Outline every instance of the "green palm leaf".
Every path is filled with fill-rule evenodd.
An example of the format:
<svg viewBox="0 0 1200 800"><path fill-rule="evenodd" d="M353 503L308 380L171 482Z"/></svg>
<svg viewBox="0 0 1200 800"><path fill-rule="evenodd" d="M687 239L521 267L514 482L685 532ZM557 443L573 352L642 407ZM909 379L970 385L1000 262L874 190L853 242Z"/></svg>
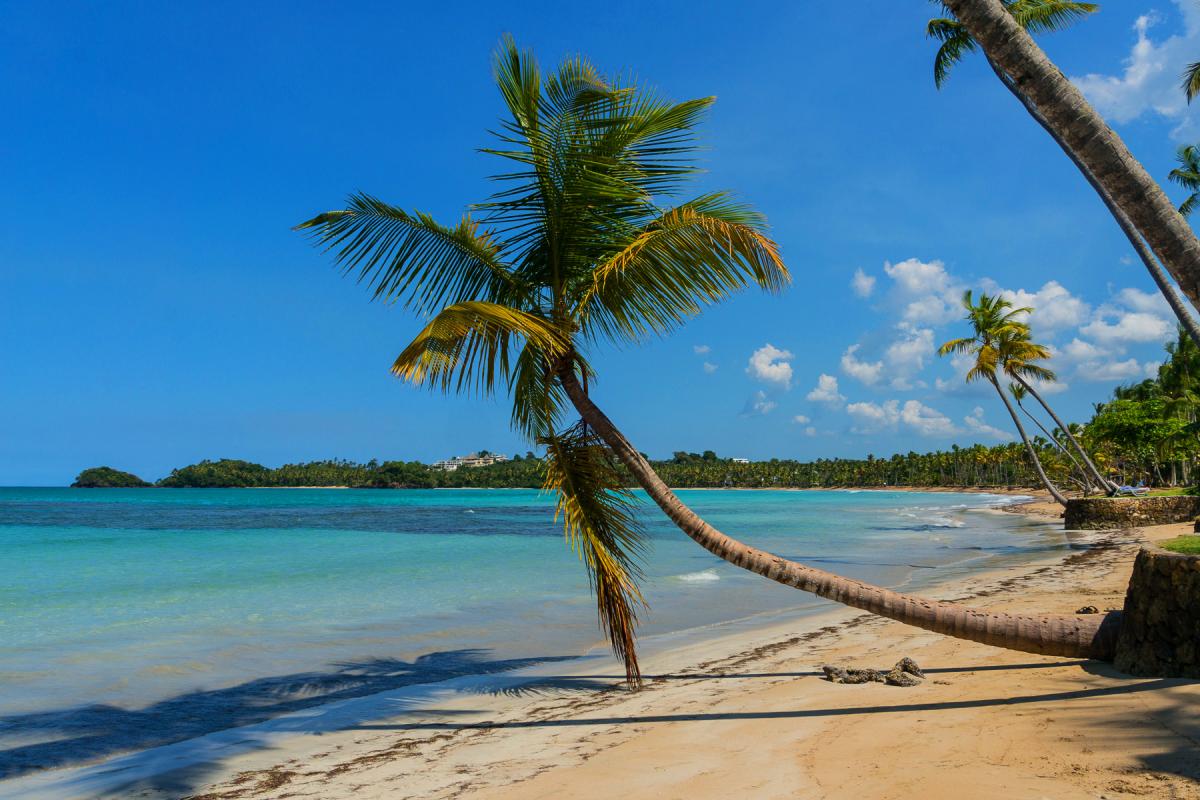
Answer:
<svg viewBox="0 0 1200 800"><path fill-rule="evenodd" d="M440 225L427 215L419 212L409 213L364 194L350 196L347 209L323 213L295 228L310 231L318 245L335 252L335 261L348 273L358 270L358 280L367 282L376 299L400 300L418 312L427 313L457 302L520 292L519 283L500 260L499 250L490 237L466 216L453 228Z"/></svg>
<svg viewBox="0 0 1200 800"><path fill-rule="evenodd" d="M633 236L626 245L591 272L591 283L583 292L576 312L585 335L637 341L646 334L665 334L714 303L752 283L769 291L778 291L791 279L774 243L762 233L763 219L748 209L731 202L726 195L714 193L667 212Z"/></svg>
<svg viewBox="0 0 1200 800"><path fill-rule="evenodd" d="M568 350L567 338L549 322L531 314L493 303L470 301L447 307L435 316L396 359L392 367L393 374L416 385L427 385L446 391L461 392L475 390L482 394L490 395L501 380L508 381L513 348L522 338L549 359L561 358Z"/></svg>

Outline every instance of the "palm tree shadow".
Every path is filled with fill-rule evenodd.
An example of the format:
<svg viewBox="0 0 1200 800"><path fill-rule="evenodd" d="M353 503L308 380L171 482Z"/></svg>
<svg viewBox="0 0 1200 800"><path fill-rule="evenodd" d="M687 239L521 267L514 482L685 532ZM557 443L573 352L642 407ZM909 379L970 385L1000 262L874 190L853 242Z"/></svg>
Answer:
<svg viewBox="0 0 1200 800"><path fill-rule="evenodd" d="M482 676L567 660L575 656L547 656L534 658L492 659L484 649L462 649L427 654L409 662L389 657L334 664L329 671L297 673L257 679L229 687L185 693L133 710L111 705L88 705L0 717L0 780L47 769L103 759L118 753L148 749L254 723L336 701L467 676ZM412 711L399 701L391 704L395 711ZM520 680L512 681L512 692L519 692Z"/></svg>

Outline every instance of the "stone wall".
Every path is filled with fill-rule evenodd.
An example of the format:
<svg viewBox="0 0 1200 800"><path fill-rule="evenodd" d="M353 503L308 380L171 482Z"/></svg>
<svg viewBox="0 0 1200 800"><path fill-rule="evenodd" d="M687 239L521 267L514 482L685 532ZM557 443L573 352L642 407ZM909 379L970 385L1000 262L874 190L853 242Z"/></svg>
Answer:
<svg viewBox="0 0 1200 800"><path fill-rule="evenodd" d="M1114 665L1124 673L1141 676L1180 677L1200 678L1200 556L1169 552L1156 547L1145 547L1138 553L1128 589L1116 649Z"/></svg>
<svg viewBox="0 0 1200 800"><path fill-rule="evenodd" d="M1186 496L1168 496L1164 497L1119 498L1085 498L1069 500L1065 511L1065 528L1069 530L1098 530L1127 528L1148 525L1175 523L1191 521L1200 514L1200 497Z"/></svg>

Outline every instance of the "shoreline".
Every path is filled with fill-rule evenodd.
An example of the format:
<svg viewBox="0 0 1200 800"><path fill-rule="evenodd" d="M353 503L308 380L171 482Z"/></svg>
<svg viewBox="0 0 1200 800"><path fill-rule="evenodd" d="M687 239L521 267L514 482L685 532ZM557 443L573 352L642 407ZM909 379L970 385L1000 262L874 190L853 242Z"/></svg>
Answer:
<svg viewBox="0 0 1200 800"><path fill-rule="evenodd" d="M943 795L906 780L907 791L865 786L846 792L830 787L839 758L852 775L876 753L897 717L916 727L930 711L903 710L959 685L958 674L1003 698L1011 675L1056 675L1063 681L1122 680L1065 662L950 640L841 607L689 640L689 632L662 634L646 645L646 689L634 694L615 686L620 670L608 655L585 655L575 663L543 666L495 676L471 677L335 702L245 728L233 729L92 765L27 776L2 786L20 798L87 796L144 773L122 796L180 797L163 786L186 786L196 800L295 797L598 798L629 791L619 766L630 759L654 779L640 784L636 797L792 796L803 785L822 798L1035 796L1032 785L998 783L995 795L946 786ZM1037 600L1045 610L1073 612L1073 596L1083 594L1093 605L1119 604L1123 585L1110 574L1126 567L1144 530L1083 535L1091 546L1004 567L955 576L917 592L987 606ZM885 667L906 654L941 674L912 689L878 686L835 686L817 678L822 662ZM739 785L746 768L715 769L713 765L745 759L748 741L764 740L776 763L760 772L755 786ZM975 711L971 725L944 733L942 743L981 742L996 712ZM1031 491L981 492L1031 496L1027 503L1000 504L989 510L1023 514L1045 524L1035 508L1041 498ZM1056 776L1053 790L1038 788L1045 796L1085 797L1080 776ZM881 777L912 773L911 754L899 754L892 770L879 766L869 772ZM794 711L794 705L845 705L853 714ZM694 736L713 736L714 755L694 746ZM1200 699L1196 682L1178 682L1192 704ZM1176 778L1153 778L1156 789L1176 788ZM918 773L938 781L932 762ZM901 733L891 744L911 743L911 733ZM736 722L743 732L731 738L726 730ZM852 728L831 740L829 728ZM188 777L172 782L171 766ZM1175 532L1152 530L1155 539Z"/></svg>

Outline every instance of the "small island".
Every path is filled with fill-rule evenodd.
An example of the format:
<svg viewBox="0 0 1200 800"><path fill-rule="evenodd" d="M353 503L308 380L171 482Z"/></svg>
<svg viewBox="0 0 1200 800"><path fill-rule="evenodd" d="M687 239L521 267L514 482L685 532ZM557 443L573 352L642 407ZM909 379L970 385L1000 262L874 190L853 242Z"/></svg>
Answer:
<svg viewBox="0 0 1200 800"><path fill-rule="evenodd" d="M72 484L72 488L142 488L154 485L131 473L104 466L84 469Z"/></svg>

